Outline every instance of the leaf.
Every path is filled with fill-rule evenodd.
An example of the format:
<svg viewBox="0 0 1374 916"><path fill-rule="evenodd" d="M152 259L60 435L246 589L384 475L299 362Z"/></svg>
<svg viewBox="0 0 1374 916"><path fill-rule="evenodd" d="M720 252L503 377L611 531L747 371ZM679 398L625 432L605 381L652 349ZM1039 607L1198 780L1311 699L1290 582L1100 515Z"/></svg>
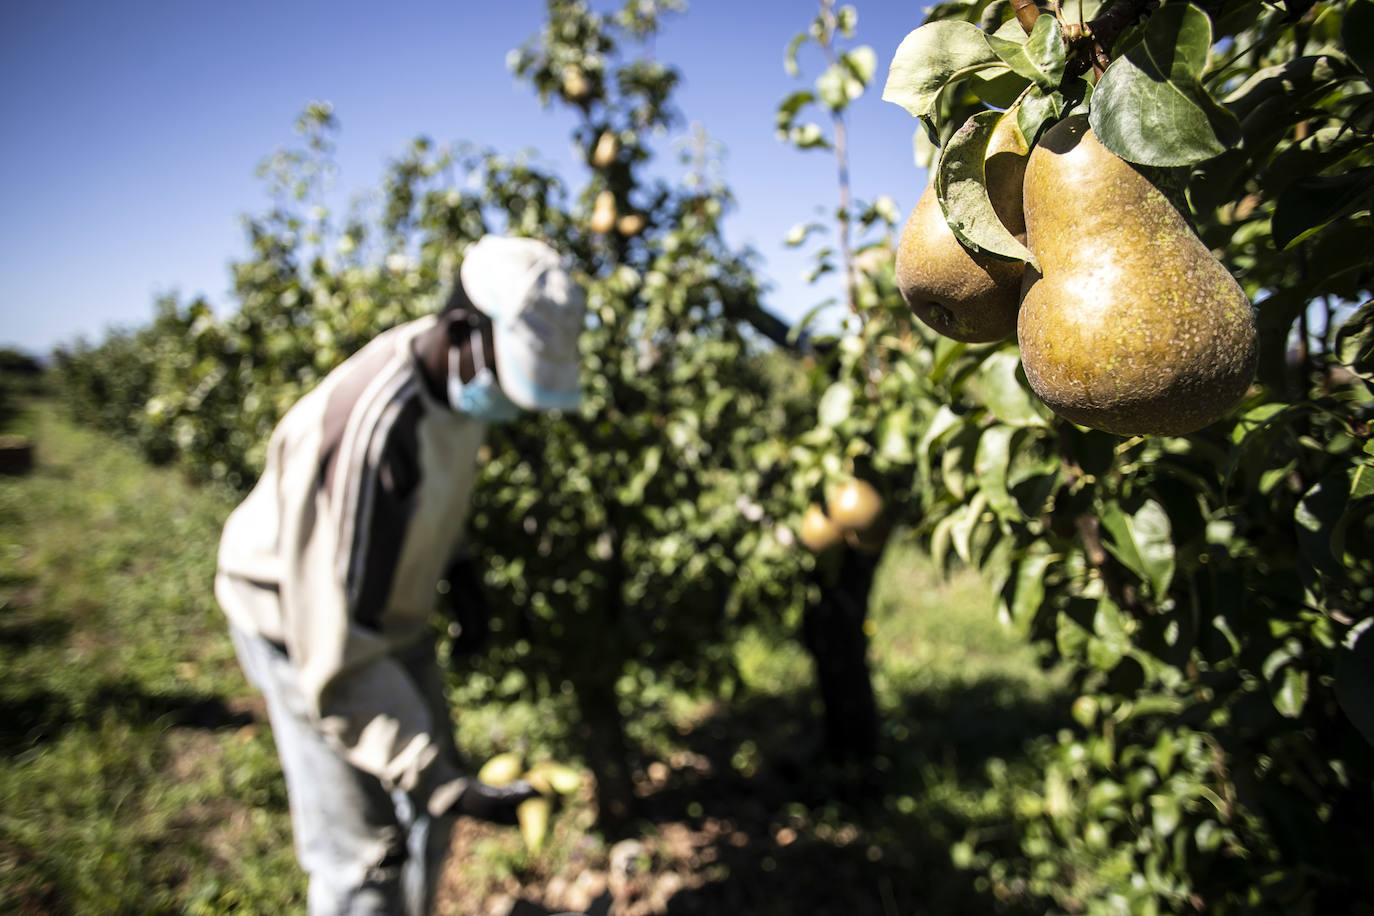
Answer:
<svg viewBox="0 0 1374 916"><path fill-rule="evenodd" d="M1282 669L1282 677L1278 684L1271 685L1272 697L1275 707L1284 717L1295 718L1300 716L1307 700L1309 676L1307 672L1288 665Z"/></svg>
<svg viewBox="0 0 1374 916"><path fill-rule="evenodd" d="M1368 621L1354 629L1337 651L1335 673L1335 691L1338 702L1345 714L1370 744L1374 746L1374 637L1368 634L1374 627Z"/></svg>
<svg viewBox="0 0 1374 916"><path fill-rule="evenodd" d="M990 410L1000 422L1014 426L1046 426L1046 421L1037 411L1025 385L1018 378L1019 359L1013 351L1001 350L984 359L981 376L984 398Z"/></svg>
<svg viewBox="0 0 1374 916"><path fill-rule="evenodd" d="M1010 604L1010 611L1013 620L1022 625L1028 624L1039 610L1043 603L1046 591L1044 580L1045 573L1054 557L1043 544L1032 546L1030 553L1018 564L1014 580L1014 591Z"/></svg>
<svg viewBox="0 0 1374 916"><path fill-rule="evenodd" d="M1211 98L1200 82L1211 46L1211 23L1205 13L1190 4L1165 4L1150 17L1141 41L1108 66L1095 87L1089 119L1097 138L1116 155L1134 163L1162 167L1189 166L1217 156L1240 141L1240 127L1234 115Z"/></svg>
<svg viewBox="0 0 1374 916"><path fill-rule="evenodd" d="M1356 372L1366 375L1374 374L1374 300L1370 300L1362 305L1342 326L1336 336L1335 349L1339 361Z"/></svg>
<svg viewBox="0 0 1374 916"><path fill-rule="evenodd" d="M1105 505L1100 514L1103 527L1111 538L1105 545L1121 563L1150 585L1152 594L1156 601L1162 601L1166 597L1175 569L1175 551L1171 535L1170 521L1162 506L1154 500L1148 500L1132 515L1126 515L1119 503L1113 501Z"/></svg>
<svg viewBox="0 0 1374 916"><path fill-rule="evenodd" d="M1341 32L1341 41L1351 59L1371 81L1374 81L1374 0L1356 0L1346 9Z"/></svg>
<svg viewBox="0 0 1374 916"><path fill-rule="evenodd" d="M834 382L824 393L818 405L818 420L822 426L832 428L837 426L849 417L855 396L852 389L846 382Z"/></svg>
<svg viewBox="0 0 1374 916"><path fill-rule="evenodd" d="M1343 175L1306 178L1295 181L1279 196L1272 219L1272 231L1275 247L1282 250L1308 238L1332 222L1360 210L1369 208L1374 201L1374 166L1356 169Z"/></svg>
<svg viewBox="0 0 1374 916"><path fill-rule="evenodd" d="M939 94L950 83L962 77L1000 63L987 41L987 35L972 23L954 20L927 23L904 37L894 55L881 99L901 106L917 118L928 119L933 116Z"/></svg>
<svg viewBox="0 0 1374 916"><path fill-rule="evenodd" d="M1018 127L1028 143L1033 145L1047 126L1061 118L1064 112L1064 102L1062 96L1056 92L1047 93L1038 86L1033 86L1016 107Z"/></svg>
<svg viewBox="0 0 1374 916"><path fill-rule="evenodd" d="M994 108L1009 109L1030 84L1026 79L1008 69L989 68L972 74L968 78L968 87L976 97Z"/></svg>
<svg viewBox="0 0 1374 916"><path fill-rule="evenodd" d="M1066 48L1061 29L1056 18L1049 15L1038 17L1031 33L1022 41L1009 40L994 34L988 37L988 43L998 57L1008 65L1012 71L1047 91L1057 89L1063 77L1066 63Z"/></svg>
<svg viewBox="0 0 1374 916"><path fill-rule="evenodd" d="M985 163L988 144L993 132L1004 113L996 111L983 111L972 116L948 141L942 153L935 175L935 190L951 230L966 247L1006 259L1025 261L1039 268L1034 256L1003 224L993 208L985 183Z"/></svg>
<svg viewBox="0 0 1374 916"><path fill-rule="evenodd" d="M1016 431L1015 427L1000 424L988 427L980 438L975 457L974 471L983 492L987 494L989 506L1001 519L1019 520L1021 515L1007 488L1007 475L1011 457L1011 440Z"/></svg>

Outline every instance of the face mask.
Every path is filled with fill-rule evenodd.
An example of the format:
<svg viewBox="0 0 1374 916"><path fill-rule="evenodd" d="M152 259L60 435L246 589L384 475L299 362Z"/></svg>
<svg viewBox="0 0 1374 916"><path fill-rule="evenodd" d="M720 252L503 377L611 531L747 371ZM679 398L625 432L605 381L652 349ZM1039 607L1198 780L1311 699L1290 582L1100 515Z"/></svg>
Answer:
<svg viewBox="0 0 1374 916"><path fill-rule="evenodd" d="M447 384L448 400L453 409L482 422L501 422L514 419L520 414L520 408L509 399L499 386L492 370L484 364L478 368L472 379L466 383L461 380L458 348L452 346L449 350L449 368ZM474 347L474 354L479 360L482 347Z"/></svg>

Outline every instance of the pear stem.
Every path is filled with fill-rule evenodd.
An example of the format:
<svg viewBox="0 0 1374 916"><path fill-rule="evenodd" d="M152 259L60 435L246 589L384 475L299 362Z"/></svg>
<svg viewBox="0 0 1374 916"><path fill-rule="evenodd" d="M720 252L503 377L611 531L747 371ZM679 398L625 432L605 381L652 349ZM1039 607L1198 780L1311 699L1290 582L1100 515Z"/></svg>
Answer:
<svg viewBox="0 0 1374 916"><path fill-rule="evenodd" d="M1069 76L1078 76L1090 69L1095 69L1100 73L1111 62L1110 51L1117 38L1134 22L1153 11L1158 5L1158 0L1116 0L1099 15L1088 23L1083 33L1091 40L1091 46L1087 54L1076 57L1069 67Z"/></svg>

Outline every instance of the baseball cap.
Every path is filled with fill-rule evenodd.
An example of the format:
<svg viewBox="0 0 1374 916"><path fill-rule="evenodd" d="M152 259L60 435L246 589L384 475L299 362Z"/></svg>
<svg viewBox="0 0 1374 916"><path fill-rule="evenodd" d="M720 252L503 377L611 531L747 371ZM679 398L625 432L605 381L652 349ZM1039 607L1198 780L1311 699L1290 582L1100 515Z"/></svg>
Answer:
<svg viewBox="0 0 1374 916"><path fill-rule="evenodd" d="M584 325L585 296L564 267L557 253L548 244L532 239L486 235L468 248L460 269L460 279L471 301L493 321L492 337L498 382L510 400L522 408L536 410L575 410L580 404L578 337Z"/></svg>

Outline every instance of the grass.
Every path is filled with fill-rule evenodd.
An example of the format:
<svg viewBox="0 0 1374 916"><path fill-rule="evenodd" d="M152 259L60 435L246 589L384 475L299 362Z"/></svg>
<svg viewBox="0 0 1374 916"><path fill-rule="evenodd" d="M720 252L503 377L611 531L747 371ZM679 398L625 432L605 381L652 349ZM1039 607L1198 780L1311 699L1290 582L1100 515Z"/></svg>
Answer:
<svg viewBox="0 0 1374 916"><path fill-rule="evenodd" d="M24 409L6 424L23 430L37 442L37 467L26 477L0 478L0 863L0 898L21 913L160 913L280 910L303 899L304 885L291 856L286 804L271 739L254 712L256 702L239 672L211 594L216 541L230 502L226 496L188 487L174 472L149 468L127 449L63 421L51 410Z"/></svg>
<svg viewBox="0 0 1374 916"><path fill-rule="evenodd" d="M173 470L150 468L126 447L69 423L37 400L5 416L2 431L21 430L37 442L37 467L25 477L0 477L0 912L24 914L302 912L306 885L293 858L284 787L260 704L238 670L211 588L217 538L233 496L187 485ZM945 575L912 544L896 543L885 557L871 600L873 677L884 724L874 792L848 798L845 775L826 772L793 748L816 720L810 660L800 647L747 633L736 650L745 689L729 702L682 698L662 730L641 736L645 839L657 867L687 869L673 912L809 913L984 912L1015 910L1014 886L950 864L1007 820L1007 785L1033 781L1020 749L1027 737L1052 731L1065 721L1058 682L1019 637L996 622L991 594L971 571ZM543 855L526 856L514 831L477 834L449 884L467 888L467 897L451 897L442 913L472 913L483 889L544 882L604 866L609 849L585 833L590 817L585 795L564 805ZM558 710L515 700L459 715L459 742L476 760L518 735L537 759ZM669 861L662 850L685 835L699 859Z"/></svg>

